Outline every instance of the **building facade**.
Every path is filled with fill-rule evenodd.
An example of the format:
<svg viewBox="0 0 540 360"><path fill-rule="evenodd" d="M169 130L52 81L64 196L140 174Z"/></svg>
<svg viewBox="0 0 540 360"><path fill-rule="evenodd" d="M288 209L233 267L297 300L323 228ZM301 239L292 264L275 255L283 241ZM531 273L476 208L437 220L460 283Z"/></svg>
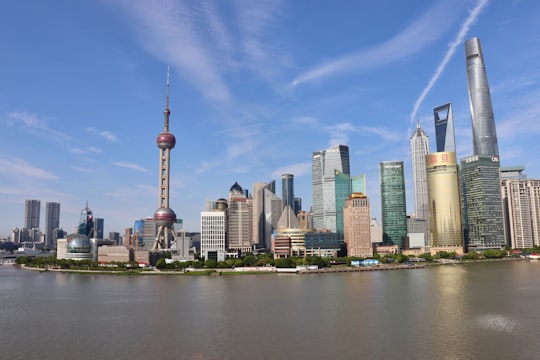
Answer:
<svg viewBox="0 0 540 360"><path fill-rule="evenodd" d="M467 251L482 251L488 249L499 249L505 246L501 193L500 168L498 156L478 155L461 158L462 183L464 188L466 215L464 220L467 233L465 244Z"/></svg>
<svg viewBox="0 0 540 360"><path fill-rule="evenodd" d="M46 202L45 215L45 236L46 246L51 249L56 248L56 234L55 230L60 229L60 203L56 202Z"/></svg>
<svg viewBox="0 0 540 360"><path fill-rule="evenodd" d="M283 208L289 205L296 214L297 210L295 206L294 187L294 176L291 174L282 174L282 196Z"/></svg>
<svg viewBox="0 0 540 360"><path fill-rule="evenodd" d="M40 210L41 212L40 204L40 200L34 200L27 199L25 202L25 216L24 229L39 229L40 223Z"/></svg>
<svg viewBox="0 0 540 360"><path fill-rule="evenodd" d="M474 155L484 155L499 156L498 144L495 124L490 93L486 72L481 43L479 38L475 37L466 41L465 46L466 65L470 108L473 134L473 145Z"/></svg>
<svg viewBox="0 0 540 360"><path fill-rule="evenodd" d="M429 211L427 185L425 156L429 153L429 138L422 128L421 129L419 120L417 123L417 127L410 139L413 180L414 184L414 200L416 217L420 219L429 219Z"/></svg>
<svg viewBox="0 0 540 360"><path fill-rule="evenodd" d="M248 253L253 251L253 226L252 222L253 218L252 205L252 199L247 197L246 196L241 186L236 182L230 189L228 199L228 250L236 251L242 253Z"/></svg>
<svg viewBox="0 0 540 360"><path fill-rule="evenodd" d="M434 118L435 126L436 142L436 146L437 152L456 152L455 140L454 125L452 105L451 103L448 103L435 108L434 109Z"/></svg>
<svg viewBox="0 0 540 360"><path fill-rule="evenodd" d="M268 183L260 182L255 183L253 187L253 202L252 206L253 218L253 243L259 248L271 249L271 237L273 229L270 219L274 218L270 213L274 210L271 208L272 204L272 201L267 201L268 198L278 198L275 195L275 180L273 180ZM265 208L268 204L269 209Z"/></svg>
<svg viewBox="0 0 540 360"><path fill-rule="evenodd" d="M383 245L397 245L401 250L402 246L403 238L407 236L407 226L406 199L404 175L404 168L403 161L388 161L380 163L380 179L383 240Z"/></svg>
<svg viewBox="0 0 540 360"><path fill-rule="evenodd" d="M336 201L335 172L336 170L342 173L350 176L349 153L349 148L345 145L337 145L328 149L320 151L314 152L312 158L312 196L313 226L317 229L327 229L334 232L337 230L336 221Z"/></svg>
<svg viewBox="0 0 540 360"><path fill-rule="evenodd" d="M438 250L445 250L454 251L458 248L462 249L456 252L463 252L464 244L459 179L459 175L455 152L436 152L426 156L427 175L430 210L430 248L435 252Z"/></svg>
<svg viewBox="0 0 540 360"><path fill-rule="evenodd" d="M530 248L534 246L540 246L540 180L534 180L502 180L502 187L503 201L506 218L505 227L506 243L511 245L512 248L517 248L521 249Z"/></svg>
<svg viewBox="0 0 540 360"><path fill-rule="evenodd" d="M354 192L347 198L343 209L344 217L344 240L347 247L347 255L350 256L367 258L373 256L373 249L371 241L371 215L369 199L362 193Z"/></svg>
<svg viewBox="0 0 540 360"><path fill-rule="evenodd" d="M227 232L226 225L227 223L226 208L220 208L207 212L201 212L201 256L207 260L212 259L218 261L224 261L226 258L226 243L227 241L226 236Z"/></svg>

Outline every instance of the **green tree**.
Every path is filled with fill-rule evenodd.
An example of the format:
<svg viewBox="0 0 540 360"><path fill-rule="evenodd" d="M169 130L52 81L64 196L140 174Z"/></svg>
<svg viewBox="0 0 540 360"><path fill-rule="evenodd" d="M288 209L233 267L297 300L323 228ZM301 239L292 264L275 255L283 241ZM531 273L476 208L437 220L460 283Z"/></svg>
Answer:
<svg viewBox="0 0 540 360"><path fill-rule="evenodd" d="M242 258L242 262L244 266L252 266L256 264L257 260L257 258L252 254L248 254Z"/></svg>
<svg viewBox="0 0 540 360"><path fill-rule="evenodd" d="M290 268L295 267L295 264L292 258L288 257L286 258L281 258L276 260L275 262L275 266L278 268Z"/></svg>
<svg viewBox="0 0 540 360"><path fill-rule="evenodd" d="M206 260L205 265L208 268L216 268L217 266L217 261L212 259L208 259L210 260Z"/></svg>

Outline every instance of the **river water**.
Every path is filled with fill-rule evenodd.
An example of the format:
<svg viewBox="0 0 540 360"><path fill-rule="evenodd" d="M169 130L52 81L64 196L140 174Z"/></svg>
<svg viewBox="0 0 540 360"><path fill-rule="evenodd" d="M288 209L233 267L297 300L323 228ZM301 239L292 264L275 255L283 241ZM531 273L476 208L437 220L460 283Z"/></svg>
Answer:
<svg viewBox="0 0 540 360"><path fill-rule="evenodd" d="M424 269L311 275L283 274L203 276L130 276L65 274L49 272L41 273L0 266L0 359L328 359L540 359L540 314L540 262L523 260L430 267Z"/></svg>

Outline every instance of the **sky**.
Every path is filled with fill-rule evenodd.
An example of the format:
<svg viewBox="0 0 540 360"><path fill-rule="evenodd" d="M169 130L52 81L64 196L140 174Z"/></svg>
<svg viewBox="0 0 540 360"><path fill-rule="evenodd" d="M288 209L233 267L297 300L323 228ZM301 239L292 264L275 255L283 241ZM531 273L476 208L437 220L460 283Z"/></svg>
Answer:
<svg viewBox="0 0 540 360"><path fill-rule="evenodd" d="M235 181L251 192L255 183L276 180L276 194L281 197L281 174L294 174L294 196L301 197L304 211L312 204L311 154L338 144L349 145L351 175L367 175L367 194L372 206L372 216L380 220L379 162L391 160L404 160L408 213L414 213L413 190L409 141L418 121L429 136L431 151L435 151L433 108L451 101L453 105L458 159L472 154L472 137L463 42L472 37L481 39L493 104L502 166L523 165L529 178L540 179L540 164L536 157L540 152L540 2L533 0L494 1L484 0L386 0L374 1L266 0L189 1L167 0L28 0L0 1L0 238L8 237L11 229L24 226L24 199L41 199L41 229L45 229L45 202L61 202L60 224L69 234L78 223L80 211L88 204L96 217L104 219L106 236L111 231L122 233L138 219L152 216L158 206L159 151L155 139L162 130L168 65L170 69L170 130L178 140L171 154L170 204L187 231L200 231L200 212L205 210L206 201L226 197Z"/></svg>

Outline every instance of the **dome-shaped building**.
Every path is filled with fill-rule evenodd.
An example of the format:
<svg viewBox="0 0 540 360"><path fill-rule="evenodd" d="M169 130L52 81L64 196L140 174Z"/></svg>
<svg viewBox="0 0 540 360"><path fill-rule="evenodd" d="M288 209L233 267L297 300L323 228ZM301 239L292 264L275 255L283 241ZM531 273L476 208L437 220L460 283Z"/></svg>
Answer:
<svg viewBox="0 0 540 360"><path fill-rule="evenodd" d="M72 234L67 237L66 241L66 245L65 258L75 260L95 260L94 254L96 249L96 245L95 240L90 240L87 235L81 234Z"/></svg>

